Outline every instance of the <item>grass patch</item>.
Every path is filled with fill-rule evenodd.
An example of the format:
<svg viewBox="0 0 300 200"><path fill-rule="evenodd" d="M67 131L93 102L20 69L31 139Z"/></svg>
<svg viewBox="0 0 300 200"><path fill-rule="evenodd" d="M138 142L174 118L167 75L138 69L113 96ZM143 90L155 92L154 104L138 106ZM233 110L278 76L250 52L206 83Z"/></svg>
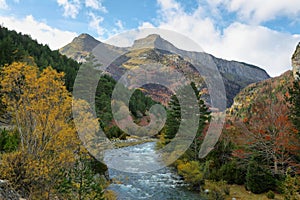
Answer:
<svg viewBox="0 0 300 200"><path fill-rule="evenodd" d="M269 200L268 196L267 198L267 193L259 194L255 194L251 192L246 190L244 185L231 185L227 184L224 182L216 182L208 180L205 180L205 184L204 189L208 189L211 193L217 193L223 197L218 199L231 200L234 198L237 200ZM274 200L284 200L284 199L283 195L275 193L275 197ZM208 195L208 200L212 200L216 198L214 196L213 198L212 194Z"/></svg>
<svg viewBox="0 0 300 200"><path fill-rule="evenodd" d="M253 194L252 192L248 191L246 191L245 187L242 185L229 185L230 189L230 195L226 197L226 200L232 200L233 197L237 199L238 200L269 200L267 197L266 193L260 194ZM275 200L284 200L284 198L283 196L279 194L275 194Z"/></svg>

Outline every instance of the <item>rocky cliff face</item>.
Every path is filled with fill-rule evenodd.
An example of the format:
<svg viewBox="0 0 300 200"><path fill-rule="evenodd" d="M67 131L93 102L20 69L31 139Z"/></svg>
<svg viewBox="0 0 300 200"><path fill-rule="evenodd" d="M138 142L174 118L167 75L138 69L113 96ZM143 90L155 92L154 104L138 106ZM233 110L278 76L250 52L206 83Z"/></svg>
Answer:
<svg viewBox="0 0 300 200"><path fill-rule="evenodd" d="M292 58L293 74L295 79L297 77L296 74L296 72L300 72L300 42L299 42L293 55Z"/></svg>
<svg viewBox="0 0 300 200"><path fill-rule="evenodd" d="M92 52L102 65L115 79L119 79L126 71L153 64L161 64L166 72L169 70L174 70L182 73L191 80L193 80L206 92L204 80L210 79L216 75L215 70L218 70L224 83L226 92L227 100L226 104L228 108L233 102L233 98L245 87L250 84L270 78L268 74L264 70L252 65L240 62L226 60L217 58L209 54L202 52L190 52L179 49L169 42L156 34L153 34L141 39L134 41L133 47L123 48L117 47L96 41L89 36L84 34L73 40L73 42L60 49L60 52L74 59L79 60ZM147 90L151 96L164 103L168 100L171 92L153 85L151 86L147 85ZM113 59L114 63L110 63ZM163 95L161 91L165 91ZM151 76L150 72L148 75Z"/></svg>

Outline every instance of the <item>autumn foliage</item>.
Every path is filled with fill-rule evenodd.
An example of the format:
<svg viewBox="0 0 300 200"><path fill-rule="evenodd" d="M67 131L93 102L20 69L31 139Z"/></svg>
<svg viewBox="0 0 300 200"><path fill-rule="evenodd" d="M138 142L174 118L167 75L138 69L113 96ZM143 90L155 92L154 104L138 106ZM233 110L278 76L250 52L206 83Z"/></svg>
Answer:
<svg viewBox="0 0 300 200"><path fill-rule="evenodd" d="M96 174L91 168L89 163L91 159L88 153L82 150L72 118L72 98L64 84L64 74L57 72L50 67L46 68L41 72L37 67L20 62L16 62L6 66L2 69L1 84L2 101L5 105L9 114L11 115L13 127L19 135L19 146L16 151L5 153L1 156L0 169L0 179L7 179L12 185L21 195L30 199L57 199L63 195L61 192L65 180L71 180L71 170L76 178L77 173L83 174L90 184L66 194L63 199L67 199L71 196L80 196L76 199L83 199L84 193L88 191L92 194L93 189L96 185L100 191L99 196L104 195L100 185L95 184L92 174ZM80 166L85 165L85 169L89 170L88 174L84 171L79 169L79 154L83 155L87 158L84 164L80 159ZM73 186L75 181L72 181L69 185ZM75 194L80 190L80 195Z"/></svg>

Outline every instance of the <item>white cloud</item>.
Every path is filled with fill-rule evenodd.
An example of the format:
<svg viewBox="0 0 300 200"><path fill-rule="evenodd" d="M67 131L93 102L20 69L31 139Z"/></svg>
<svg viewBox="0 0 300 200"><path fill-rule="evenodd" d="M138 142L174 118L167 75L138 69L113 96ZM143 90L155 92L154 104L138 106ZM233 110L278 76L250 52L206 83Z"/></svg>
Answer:
<svg viewBox="0 0 300 200"><path fill-rule="evenodd" d="M77 36L77 33L74 32L64 31L54 28L50 27L50 26L43 22L40 22L34 19L33 16L29 15L22 19L17 19L13 17L6 17L0 16L0 21L3 25L9 29L26 34L31 35L31 38L39 40L37 41L44 44L48 44L51 49L57 49L71 42L73 38Z"/></svg>
<svg viewBox="0 0 300 200"><path fill-rule="evenodd" d="M109 31L105 30L105 33L106 31L108 37L106 38L110 38L110 37L121 33L125 31L125 29L122 21L121 20L117 20L115 23L115 25L116 27ZM103 40L103 38L99 39L101 38L98 39Z"/></svg>
<svg viewBox="0 0 300 200"><path fill-rule="evenodd" d="M226 0L222 1L218 0L214 0L212 4L218 5L222 4L226 6L229 11L233 12L237 12L240 18L247 21L251 23L256 23L256 24L270 20L280 16L286 16L292 18L300 14L300 0L267 0L263 1L259 0Z"/></svg>
<svg viewBox="0 0 300 200"><path fill-rule="evenodd" d="M157 0L157 2L161 9L169 12L171 11L175 11L181 9L181 7L179 3L174 0Z"/></svg>
<svg viewBox="0 0 300 200"><path fill-rule="evenodd" d="M80 8L80 1L78 0L57 0L58 5L63 7L64 11L64 14L62 14L66 17L76 18L79 12Z"/></svg>
<svg viewBox="0 0 300 200"><path fill-rule="evenodd" d="M98 36L102 37L105 32L105 30L101 25L102 21L103 23L104 18L100 16L97 16L93 13L91 12L87 15L89 15L91 19L89 23L89 27L94 30L96 30L96 31L98 35Z"/></svg>
<svg viewBox="0 0 300 200"><path fill-rule="evenodd" d="M0 9L5 10L9 8L6 2L6 0L0 0Z"/></svg>
<svg viewBox="0 0 300 200"><path fill-rule="evenodd" d="M116 25L117 26L119 30L124 30L124 28L123 24L121 20L117 20Z"/></svg>
<svg viewBox="0 0 300 200"><path fill-rule="evenodd" d="M230 24L221 31L217 27L218 23L222 23L207 15L201 7L190 13L185 12L180 4L174 0L157 0L160 7L157 27L178 32L190 38L196 42L207 52L221 58L246 62L256 65L263 68L272 76L276 76L291 68L290 58L297 44L300 39L300 35L294 35L272 30L257 24L250 25L237 22ZM258 0L249 1L243 0L226 0L225 3L232 6L230 10L245 13L245 18L248 12L253 13L250 17L257 19L266 19L272 15L284 10L286 14L290 16L296 13L296 10L300 9L300 5L294 9L290 6L284 5L280 3L276 0L272 1L276 5L272 5L271 1L264 1L259 1L262 8L255 6ZM217 0L213 0L209 5L215 8L223 1ZM184 44L179 47L189 50L198 50ZM150 22L145 22L139 27L149 27L153 26ZM298 5L299 3L291 0L287 0L291 3L293 1L294 5ZM249 5L249 12L247 8L239 5ZM265 16L261 15L262 11L267 11ZM263 3L268 2L268 4Z"/></svg>
<svg viewBox="0 0 300 200"><path fill-rule="evenodd" d="M201 7L197 9L192 13L186 13L180 4L174 0L158 0L158 4L161 6L161 10L159 11L160 15L159 28L161 28L175 31L188 36L202 45L207 43L211 44L217 42L219 39L220 35L219 31L215 28L213 20L209 18L204 16L204 13ZM187 49L190 50L198 50L196 49Z"/></svg>
<svg viewBox="0 0 300 200"><path fill-rule="evenodd" d="M252 25L247 25L239 23L234 23L227 27L224 31L224 33L221 38L220 43L214 45L208 51L216 55L224 58L246 62L257 65L261 67L267 71L271 76L275 76L279 75L285 71L291 69L291 57L295 48L297 44L300 40L300 35L293 35L272 30L262 26Z"/></svg>
<svg viewBox="0 0 300 200"><path fill-rule="evenodd" d="M88 7L92 8L96 10L99 10L105 13L107 12L107 10L102 4L100 0L85 0L85 6Z"/></svg>

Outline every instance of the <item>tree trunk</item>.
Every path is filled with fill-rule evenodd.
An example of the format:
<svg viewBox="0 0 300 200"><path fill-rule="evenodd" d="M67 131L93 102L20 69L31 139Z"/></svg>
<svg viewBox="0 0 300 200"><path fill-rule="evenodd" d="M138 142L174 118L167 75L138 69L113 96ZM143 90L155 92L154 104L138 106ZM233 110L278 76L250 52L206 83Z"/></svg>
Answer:
<svg viewBox="0 0 300 200"><path fill-rule="evenodd" d="M277 174L278 174L278 162L276 158L274 158L274 173Z"/></svg>

